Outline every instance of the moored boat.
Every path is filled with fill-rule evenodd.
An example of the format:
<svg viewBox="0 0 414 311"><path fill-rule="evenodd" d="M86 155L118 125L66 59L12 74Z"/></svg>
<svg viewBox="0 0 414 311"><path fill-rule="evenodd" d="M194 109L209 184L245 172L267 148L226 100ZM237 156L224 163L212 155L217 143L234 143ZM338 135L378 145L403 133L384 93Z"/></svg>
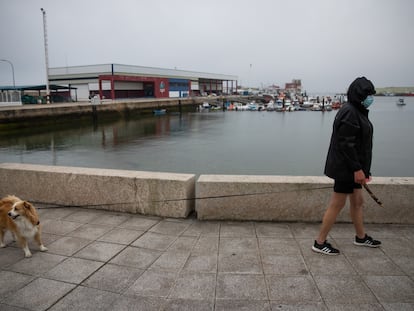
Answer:
<svg viewBox="0 0 414 311"><path fill-rule="evenodd" d="M156 109L154 110L153 111L154 115L162 115L166 114L167 110L165 109Z"/></svg>
<svg viewBox="0 0 414 311"><path fill-rule="evenodd" d="M405 100L404 102L404 98L399 98L396 103L397 105L401 106L406 105Z"/></svg>

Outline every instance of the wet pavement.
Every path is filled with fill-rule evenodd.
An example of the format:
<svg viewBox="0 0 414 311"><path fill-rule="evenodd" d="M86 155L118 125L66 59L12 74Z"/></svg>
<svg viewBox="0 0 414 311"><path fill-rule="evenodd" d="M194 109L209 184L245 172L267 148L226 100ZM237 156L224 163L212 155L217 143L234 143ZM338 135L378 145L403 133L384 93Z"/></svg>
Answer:
<svg viewBox="0 0 414 311"><path fill-rule="evenodd" d="M414 225L366 225L367 233L383 242L383 247L375 249L352 245L354 234L352 224L336 224L328 240L342 251L340 256L328 256L312 252L311 247L320 224L255 222L199 221L193 218L181 220L75 208L39 208L44 243L48 248L48 252L39 252L36 245L31 244L32 258L25 258L8 233L6 240L8 247L0 249L0 311L33 310L181 310L249 310L414 310Z"/></svg>

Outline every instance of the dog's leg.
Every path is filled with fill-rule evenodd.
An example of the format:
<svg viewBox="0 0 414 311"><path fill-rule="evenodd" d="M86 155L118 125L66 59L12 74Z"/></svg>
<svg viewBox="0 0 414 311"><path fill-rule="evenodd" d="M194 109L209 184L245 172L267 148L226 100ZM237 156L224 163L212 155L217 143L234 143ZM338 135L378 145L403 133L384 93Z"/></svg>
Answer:
<svg viewBox="0 0 414 311"><path fill-rule="evenodd" d="M25 238L21 236L17 235L19 244L22 248L24 252L26 258L28 258L32 256L32 254L28 246L28 244Z"/></svg>
<svg viewBox="0 0 414 311"><path fill-rule="evenodd" d="M32 256L32 254L30 250L26 241L24 241L22 247L25 254L25 257L28 258Z"/></svg>
<svg viewBox="0 0 414 311"><path fill-rule="evenodd" d="M6 247L6 244L4 242L4 235L5 233L3 229L0 229L0 248L2 248Z"/></svg>
<svg viewBox="0 0 414 311"><path fill-rule="evenodd" d="M35 241L38 243L40 251L45 252L43 251L48 251L48 248L44 246L41 240L40 236L40 232L37 232L34 237Z"/></svg>

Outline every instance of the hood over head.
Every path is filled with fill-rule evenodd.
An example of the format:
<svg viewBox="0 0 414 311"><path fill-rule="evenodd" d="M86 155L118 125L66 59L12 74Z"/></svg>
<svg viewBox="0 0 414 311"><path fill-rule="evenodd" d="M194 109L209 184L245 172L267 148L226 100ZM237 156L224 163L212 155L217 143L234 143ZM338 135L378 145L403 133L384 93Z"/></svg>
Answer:
<svg viewBox="0 0 414 311"><path fill-rule="evenodd" d="M356 104L360 104L361 102L367 98L367 96L376 94L375 88L372 82L366 78L364 77L358 77L351 83L348 89L347 95L348 99L348 102Z"/></svg>

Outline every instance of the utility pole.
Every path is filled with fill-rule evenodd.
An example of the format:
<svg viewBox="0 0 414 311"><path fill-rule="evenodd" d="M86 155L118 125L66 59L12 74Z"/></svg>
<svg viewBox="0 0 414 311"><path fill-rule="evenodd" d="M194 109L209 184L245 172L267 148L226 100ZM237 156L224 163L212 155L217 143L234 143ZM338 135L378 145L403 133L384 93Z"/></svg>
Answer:
<svg viewBox="0 0 414 311"><path fill-rule="evenodd" d="M43 20L44 40L45 57L46 75L46 103L49 104L50 104L50 96L49 77L49 69L48 50L47 30L46 16L46 12L42 7L41 10L43 16Z"/></svg>

